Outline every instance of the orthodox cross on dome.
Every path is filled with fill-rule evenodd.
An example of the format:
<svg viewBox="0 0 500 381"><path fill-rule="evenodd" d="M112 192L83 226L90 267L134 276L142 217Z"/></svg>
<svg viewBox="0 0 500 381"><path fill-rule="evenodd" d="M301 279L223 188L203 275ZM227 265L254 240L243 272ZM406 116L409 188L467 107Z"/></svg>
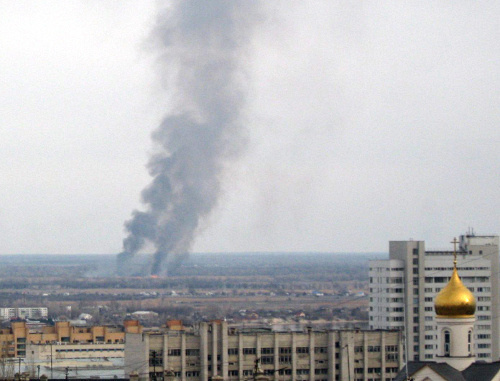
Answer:
<svg viewBox="0 0 500 381"><path fill-rule="evenodd" d="M454 254L453 252L454 258L454 266L456 269L457 261L457 243L459 242L455 236L453 240L454 241L450 242L454 244Z"/></svg>

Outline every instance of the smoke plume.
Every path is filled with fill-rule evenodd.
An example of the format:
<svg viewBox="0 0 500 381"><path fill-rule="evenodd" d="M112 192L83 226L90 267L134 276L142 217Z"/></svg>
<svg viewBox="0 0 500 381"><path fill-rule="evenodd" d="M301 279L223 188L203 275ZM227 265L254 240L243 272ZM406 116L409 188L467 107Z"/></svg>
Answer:
<svg viewBox="0 0 500 381"><path fill-rule="evenodd" d="M148 244L152 244L155 249L151 273L156 274L165 272L166 258L170 264L177 262L190 251L201 220L209 214L216 204L220 193L222 172L228 160L237 156L244 146L244 127L238 122L245 94L240 67L240 59L248 42L254 10L254 2L227 0L178 0L161 12L152 36L160 53L162 77L167 78L169 89L174 95L174 108L165 117L158 128L152 134L155 150L147 165L153 181L141 192L146 211L133 211L132 218L124 223L127 235L123 242L123 252L119 255L118 267L125 267L131 258Z"/></svg>

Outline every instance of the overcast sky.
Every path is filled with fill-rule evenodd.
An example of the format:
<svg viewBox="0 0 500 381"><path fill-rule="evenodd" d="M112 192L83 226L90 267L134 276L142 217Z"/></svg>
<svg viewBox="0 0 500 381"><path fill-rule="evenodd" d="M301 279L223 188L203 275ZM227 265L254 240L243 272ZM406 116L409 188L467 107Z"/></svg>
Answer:
<svg viewBox="0 0 500 381"><path fill-rule="evenodd" d="M217 208L203 223L194 245L194 251L387 251L389 240L424 239L431 248L449 248L451 239L472 225L478 234L499 234L500 186L500 3L496 1L415 2L311 1L262 1L259 17L255 18L250 46L241 54L240 63L247 92L242 118L248 142L244 153L227 167ZM170 69L161 66L149 37L157 19L158 5L155 1L4 1L0 2L0 253L118 253L122 250L123 225L134 209L141 208L140 192L151 181L145 166L152 151L151 133L171 108L175 94L164 80Z"/></svg>

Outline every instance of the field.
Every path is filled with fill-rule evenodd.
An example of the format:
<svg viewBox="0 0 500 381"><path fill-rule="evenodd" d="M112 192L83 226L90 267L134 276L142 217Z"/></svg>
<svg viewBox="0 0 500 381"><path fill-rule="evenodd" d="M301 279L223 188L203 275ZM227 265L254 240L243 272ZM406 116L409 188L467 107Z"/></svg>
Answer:
<svg viewBox="0 0 500 381"><path fill-rule="evenodd" d="M132 276L118 276L114 274L119 266L114 255L18 255L0 256L0 307L28 306L47 306L52 318L76 318L82 313L91 314L95 323L118 323L136 311L150 311L155 313L140 315L145 325L158 325L169 319L182 319L188 323L204 319L223 318L240 321L268 320L354 320L363 322L367 317L368 259L382 258L383 254L284 253L213 253L207 254L192 254L179 265L169 267L169 276L155 277L143 275L151 259L146 256L138 257L130 266L138 272Z"/></svg>

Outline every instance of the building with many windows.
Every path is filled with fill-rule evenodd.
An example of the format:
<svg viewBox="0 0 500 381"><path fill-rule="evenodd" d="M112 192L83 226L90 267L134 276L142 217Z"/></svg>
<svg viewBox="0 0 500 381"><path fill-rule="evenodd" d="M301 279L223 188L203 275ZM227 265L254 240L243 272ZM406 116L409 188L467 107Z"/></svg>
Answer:
<svg viewBox="0 0 500 381"><path fill-rule="evenodd" d="M0 308L0 319L5 320L20 318L21 319L48 319L48 308L44 307L7 307L5 308Z"/></svg>
<svg viewBox="0 0 500 381"><path fill-rule="evenodd" d="M438 334L434 308L434 298L448 282L453 269L452 263L453 250L446 251L426 250L424 241L391 241L389 245L389 259L370 261L369 277L370 281L369 323L371 329L406 329L406 338L408 359L414 361L429 361L434 359L438 343ZM499 359L499 348L498 343L499 333L499 236L477 236L471 233L461 236L458 242L458 268L463 282L474 295L477 301L476 320L474 324L474 349L478 360L495 361Z"/></svg>
<svg viewBox="0 0 500 381"><path fill-rule="evenodd" d="M396 377L396 381L403 381L407 380L422 381L436 380L491 381L500 379L500 362L491 362L477 361L474 349L474 326L477 301L470 289L465 286L460 277L457 265L456 251L454 250L453 270L449 282L438 294L434 300L434 306L438 340L436 351L435 361L409 361Z"/></svg>
<svg viewBox="0 0 500 381"><path fill-rule="evenodd" d="M331 381L340 380L392 380L403 365L402 346L402 333L397 330L388 331L382 330L365 331L361 330L317 331L309 328L304 331L274 331L269 328L241 328L229 325L225 322L217 321L209 323L201 323L195 327L169 326L162 330L144 332L126 333L125 356L125 375L138 375L141 380L155 377L163 377L167 372L180 381L198 380L205 381L218 378L226 380L251 380L256 370L272 379L287 380Z"/></svg>
<svg viewBox="0 0 500 381"><path fill-rule="evenodd" d="M56 322L54 326L45 326L38 330L33 330L29 328L25 321L12 322L10 328L0 330L0 357L26 357L26 351L27 345L38 344L94 344L98 343L117 344L123 344L125 335L125 328L113 326L93 326L89 327L75 326L71 326L69 322ZM125 327L138 323L134 321L130 322L125 321ZM135 328L131 326L131 329Z"/></svg>

